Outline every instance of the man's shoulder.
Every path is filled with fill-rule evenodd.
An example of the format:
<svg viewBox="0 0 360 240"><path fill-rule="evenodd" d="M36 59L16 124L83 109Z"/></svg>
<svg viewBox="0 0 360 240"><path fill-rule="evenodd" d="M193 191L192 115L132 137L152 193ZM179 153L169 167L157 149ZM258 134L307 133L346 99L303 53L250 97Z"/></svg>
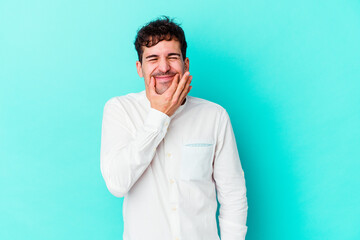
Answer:
<svg viewBox="0 0 360 240"><path fill-rule="evenodd" d="M105 106L112 105L121 105L126 104L139 102L143 100L145 96L145 91L141 91L141 92L134 93L130 93L125 95L117 96L110 98L105 104Z"/></svg>
<svg viewBox="0 0 360 240"><path fill-rule="evenodd" d="M189 104L191 108L199 109L197 108L205 109L208 111L220 114L222 114L227 111L225 109L224 107L223 107L219 104L205 99L191 96L189 96Z"/></svg>

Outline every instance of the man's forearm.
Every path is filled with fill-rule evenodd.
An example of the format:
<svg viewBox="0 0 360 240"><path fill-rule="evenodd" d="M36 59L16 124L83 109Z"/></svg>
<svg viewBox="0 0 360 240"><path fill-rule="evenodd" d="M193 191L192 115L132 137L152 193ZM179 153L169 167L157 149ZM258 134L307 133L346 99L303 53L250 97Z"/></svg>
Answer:
<svg viewBox="0 0 360 240"><path fill-rule="evenodd" d="M244 240L246 235L247 229L246 223L247 219L247 213L248 207L246 193L246 188L244 174L237 149L235 138L228 114L224 110L222 117L223 124L219 130L218 142L217 143L214 167L214 177L216 184L217 194L220 205L220 213L219 218L221 237L222 240Z"/></svg>
<svg viewBox="0 0 360 240"><path fill-rule="evenodd" d="M247 202L245 182L243 177L239 177L238 179L232 179L224 183L225 188L224 187L218 190L218 197L220 204L221 202L220 209L219 222L220 226L221 238L223 240L244 240L247 232L247 226L246 226L248 206Z"/></svg>

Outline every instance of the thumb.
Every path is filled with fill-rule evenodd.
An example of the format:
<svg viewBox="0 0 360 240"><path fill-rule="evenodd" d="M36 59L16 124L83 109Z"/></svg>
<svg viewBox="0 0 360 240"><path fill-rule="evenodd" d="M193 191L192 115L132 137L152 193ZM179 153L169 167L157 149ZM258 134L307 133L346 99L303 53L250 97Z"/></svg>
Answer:
<svg viewBox="0 0 360 240"><path fill-rule="evenodd" d="M153 76L150 77L149 87L150 91L152 94L156 93L155 88L155 80Z"/></svg>

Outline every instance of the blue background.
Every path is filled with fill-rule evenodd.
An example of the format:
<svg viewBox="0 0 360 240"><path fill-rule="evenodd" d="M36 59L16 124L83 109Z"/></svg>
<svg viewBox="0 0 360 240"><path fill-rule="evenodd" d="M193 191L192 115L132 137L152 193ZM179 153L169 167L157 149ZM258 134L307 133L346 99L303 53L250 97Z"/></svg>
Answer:
<svg viewBox="0 0 360 240"><path fill-rule="evenodd" d="M111 97L144 90L144 82L136 74L135 63L137 57L133 44L137 29L147 22L163 14L175 17L185 30L188 43L188 54L193 81L191 95L217 102L227 109L231 118L247 183L249 207L247 240L304 240L350 240L360 239L360 1L355 0L283 1L254 0L250 1L131 1L40 0L34 1L0 0L0 239L121 239L123 230L122 213L122 199L115 198L109 193L101 176L99 162L102 113L105 102Z"/></svg>

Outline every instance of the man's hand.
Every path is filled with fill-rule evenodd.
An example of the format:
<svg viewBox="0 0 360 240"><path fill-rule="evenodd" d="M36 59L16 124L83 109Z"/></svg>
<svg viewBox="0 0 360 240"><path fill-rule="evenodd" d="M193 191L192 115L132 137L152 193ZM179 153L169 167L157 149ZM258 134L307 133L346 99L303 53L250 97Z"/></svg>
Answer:
<svg viewBox="0 0 360 240"><path fill-rule="evenodd" d="M146 94L150 102L151 107L164 113L170 116L175 113L175 112L182 103L192 87L190 85L192 78L189 72L185 72L180 81L179 79L180 77L179 73L175 75L170 87L162 94L157 94L155 88L155 81L154 76L150 78L149 86L146 89Z"/></svg>

